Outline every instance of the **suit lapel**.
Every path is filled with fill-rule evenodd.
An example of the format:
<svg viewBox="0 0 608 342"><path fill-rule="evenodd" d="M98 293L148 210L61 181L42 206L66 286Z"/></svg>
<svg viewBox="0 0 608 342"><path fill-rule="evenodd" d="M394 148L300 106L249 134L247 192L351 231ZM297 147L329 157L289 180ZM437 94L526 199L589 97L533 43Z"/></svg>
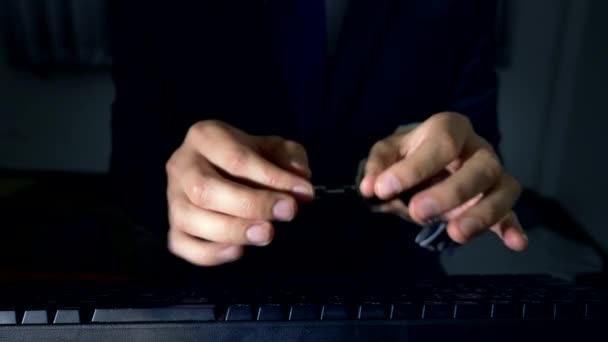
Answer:
<svg viewBox="0 0 608 342"><path fill-rule="evenodd" d="M374 60L381 51L382 41L389 22L391 10L395 0L352 0L351 4L345 18L336 54L331 64L331 72L328 77L328 85L325 111L320 114L324 117L319 118L319 122L324 131L334 127L348 118L356 108L357 102L370 75L371 69L374 65Z"/></svg>

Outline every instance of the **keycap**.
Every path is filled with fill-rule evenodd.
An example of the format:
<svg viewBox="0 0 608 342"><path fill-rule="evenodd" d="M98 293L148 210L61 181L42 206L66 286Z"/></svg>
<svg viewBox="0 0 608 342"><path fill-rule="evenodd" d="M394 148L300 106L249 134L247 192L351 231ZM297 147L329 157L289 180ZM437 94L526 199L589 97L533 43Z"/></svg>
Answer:
<svg viewBox="0 0 608 342"><path fill-rule="evenodd" d="M208 321L215 320L215 316L213 306L208 305L204 306L193 306L153 308L132 308L110 309L95 309L91 322L151 322L174 321Z"/></svg>
<svg viewBox="0 0 608 342"><path fill-rule="evenodd" d="M577 319L584 315L583 309L578 305L574 302L558 302L553 304L554 308L553 312L554 314L554 319L563 320L568 320Z"/></svg>
<svg viewBox="0 0 608 342"><path fill-rule="evenodd" d="M24 314L22 321L22 324L47 324L48 322L47 311L45 310L27 310Z"/></svg>
<svg viewBox="0 0 608 342"><path fill-rule="evenodd" d="M298 321L319 320L319 315L318 310L316 306L312 304L295 304L290 307L288 318L289 320Z"/></svg>
<svg viewBox="0 0 608 342"><path fill-rule="evenodd" d="M376 302L366 302L359 305L358 311L357 318L361 320L381 320L387 318L385 307L383 304Z"/></svg>
<svg viewBox="0 0 608 342"><path fill-rule="evenodd" d="M425 319L452 319L454 316L454 309L452 305L447 303L441 302L427 302L424 304L422 318Z"/></svg>
<svg viewBox="0 0 608 342"><path fill-rule="evenodd" d="M278 304L264 304L259 307L257 316L257 320L264 321L276 321L285 319L284 309L282 305Z"/></svg>
<svg viewBox="0 0 608 342"><path fill-rule="evenodd" d="M393 320L416 320L422 318L422 310L420 306L414 303L406 302L396 303L392 305L390 309L389 318Z"/></svg>
<svg viewBox="0 0 608 342"><path fill-rule="evenodd" d="M462 302L455 304L454 313L454 318L459 319L478 319L487 318L488 316L481 304L474 302Z"/></svg>
<svg viewBox="0 0 608 342"><path fill-rule="evenodd" d="M499 301L496 301L491 304L491 319L522 319L522 305L510 302L504 301L503 302Z"/></svg>
<svg viewBox="0 0 608 342"><path fill-rule="evenodd" d="M528 319L553 319L553 310L552 306L546 303L542 302L535 302L532 301L528 302L524 302L523 307L523 318Z"/></svg>
<svg viewBox="0 0 608 342"><path fill-rule="evenodd" d="M249 321L254 319L253 310L252 305L244 304L234 304L229 306L226 315L226 321Z"/></svg>
<svg viewBox="0 0 608 342"><path fill-rule="evenodd" d="M322 320L346 320L351 318L349 310L346 304L338 303L328 304L322 306L320 318Z"/></svg>
<svg viewBox="0 0 608 342"><path fill-rule="evenodd" d="M588 319L608 319L608 306L606 303L596 302L590 302L585 305L585 318Z"/></svg>
<svg viewBox="0 0 608 342"><path fill-rule="evenodd" d="M80 323L80 315L78 310L76 309L59 309L56 313L53 322L55 324L67 324Z"/></svg>
<svg viewBox="0 0 608 342"><path fill-rule="evenodd" d="M0 312L0 325L12 325L17 324L16 312L13 310L3 310L1 311Z"/></svg>

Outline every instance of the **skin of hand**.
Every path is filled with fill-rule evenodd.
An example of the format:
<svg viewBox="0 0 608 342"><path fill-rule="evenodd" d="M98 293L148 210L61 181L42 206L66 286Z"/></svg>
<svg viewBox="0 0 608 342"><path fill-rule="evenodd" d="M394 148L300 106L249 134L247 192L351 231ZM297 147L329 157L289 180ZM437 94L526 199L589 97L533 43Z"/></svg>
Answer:
<svg viewBox="0 0 608 342"><path fill-rule="evenodd" d="M298 143L275 136L251 136L221 121L210 120L199 122L191 126L182 144L172 155L166 164L169 219L168 247L171 252L190 263L201 266L215 266L240 259L245 245L266 246L272 241L274 234L273 221L291 221L297 213L298 201L312 201L314 189L310 181L311 174L305 149Z"/></svg>
<svg viewBox="0 0 608 342"><path fill-rule="evenodd" d="M455 241L462 244L489 230L495 233L507 247L515 251L524 251L527 247L529 241L512 209L521 194L521 186L514 178L505 173L498 157L491 145L475 132L469 119L465 116L457 113L443 112L434 115L410 131L394 134L376 143L371 149L364 168L364 176L360 185L360 192L367 197L376 196L382 199L388 199L441 173L447 175L413 196L407 206L409 217L421 225L437 218L449 221L447 229L449 236Z"/></svg>

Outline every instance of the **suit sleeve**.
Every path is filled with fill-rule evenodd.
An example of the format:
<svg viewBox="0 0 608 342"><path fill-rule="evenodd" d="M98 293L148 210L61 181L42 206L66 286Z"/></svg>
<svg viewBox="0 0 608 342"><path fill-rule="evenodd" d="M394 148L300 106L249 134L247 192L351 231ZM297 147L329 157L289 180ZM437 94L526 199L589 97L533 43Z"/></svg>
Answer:
<svg viewBox="0 0 608 342"><path fill-rule="evenodd" d="M460 113L469 117L477 133L497 148L500 141L497 110L497 101L498 81L496 71L496 43L495 36L496 14L496 0L473 0L471 1L458 1L461 5L462 14L457 24L461 26L460 37L462 50L458 54L462 68L459 72L459 78L451 101L448 110Z"/></svg>
<svg viewBox="0 0 608 342"><path fill-rule="evenodd" d="M167 228L165 196L166 180L164 165L183 137L184 132L179 133L178 119L172 115L172 107L157 61L158 52L153 45L154 28L158 26L153 24L154 12L152 2L112 0L110 4L110 35L112 42L112 52L114 60L112 74L115 87L115 96L112 106L111 140L112 146L110 166L110 174L114 192L118 201L136 222L152 230L162 230Z"/></svg>

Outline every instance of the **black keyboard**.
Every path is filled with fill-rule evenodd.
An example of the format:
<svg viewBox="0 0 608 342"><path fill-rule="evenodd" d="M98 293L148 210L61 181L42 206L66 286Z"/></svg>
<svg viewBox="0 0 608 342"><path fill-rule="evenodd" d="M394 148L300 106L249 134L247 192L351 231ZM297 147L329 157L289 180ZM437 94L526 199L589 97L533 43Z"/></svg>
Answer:
<svg viewBox="0 0 608 342"><path fill-rule="evenodd" d="M436 281L424 281L408 284L380 284L361 286L308 285L254 286L235 284L230 288L198 283L194 286L168 283L124 282L22 283L2 286L0 296L0 341L103 341L341 341L421 341L444 340L516 341L544 339L548 341L578 339L608 341L608 292L605 280L594 276L585 276L571 282L546 276L512 276L456 276Z"/></svg>

